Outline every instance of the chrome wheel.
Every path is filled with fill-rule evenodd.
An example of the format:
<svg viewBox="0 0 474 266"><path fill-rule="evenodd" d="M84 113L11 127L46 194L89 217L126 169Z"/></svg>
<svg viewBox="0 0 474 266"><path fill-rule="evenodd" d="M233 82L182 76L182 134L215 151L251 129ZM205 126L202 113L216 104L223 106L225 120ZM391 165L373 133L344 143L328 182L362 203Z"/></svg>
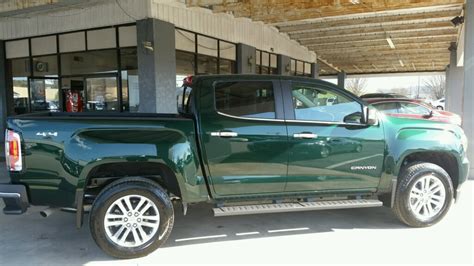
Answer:
<svg viewBox="0 0 474 266"><path fill-rule="evenodd" d="M433 175L427 175L420 178L412 187L409 196L409 202L411 210L414 216L420 220L425 221L430 219L436 216L442 209L445 203L446 199L446 189L442 181L437 177Z"/></svg>
<svg viewBox="0 0 474 266"><path fill-rule="evenodd" d="M105 215L104 222L104 227L108 238L117 245L124 247L137 247L146 243L156 235L160 224L160 215L156 204L151 200L146 197L138 195L128 195L118 199L110 205Z"/></svg>

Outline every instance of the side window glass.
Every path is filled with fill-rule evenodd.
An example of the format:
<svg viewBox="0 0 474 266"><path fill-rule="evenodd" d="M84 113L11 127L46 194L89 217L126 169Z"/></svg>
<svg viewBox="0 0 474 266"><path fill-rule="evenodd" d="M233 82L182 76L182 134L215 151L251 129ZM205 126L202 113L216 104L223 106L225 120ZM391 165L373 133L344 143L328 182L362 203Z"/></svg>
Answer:
<svg viewBox="0 0 474 266"><path fill-rule="evenodd" d="M412 103L401 103L400 106L400 113L407 114L411 114L424 115L429 113L430 111L426 108L420 105Z"/></svg>
<svg viewBox="0 0 474 266"><path fill-rule="evenodd" d="M361 123L363 114L362 109L362 105L355 101L341 94L320 88L303 85L294 85L292 89L293 106L295 111L295 119L300 120L348 123Z"/></svg>
<svg viewBox="0 0 474 266"><path fill-rule="evenodd" d="M394 114L398 113L398 107L396 102L389 102L385 103L375 104L373 106L378 110L384 113L393 114Z"/></svg>
<svg viewBox="0 0 474 266"><path fill-rule="evenodd" d="M230 115L248 118L257 118L274 119L276 118L273 86L272 82L225 82L216 84L215 89L215 98L216 108L219 112Z"/></svg>

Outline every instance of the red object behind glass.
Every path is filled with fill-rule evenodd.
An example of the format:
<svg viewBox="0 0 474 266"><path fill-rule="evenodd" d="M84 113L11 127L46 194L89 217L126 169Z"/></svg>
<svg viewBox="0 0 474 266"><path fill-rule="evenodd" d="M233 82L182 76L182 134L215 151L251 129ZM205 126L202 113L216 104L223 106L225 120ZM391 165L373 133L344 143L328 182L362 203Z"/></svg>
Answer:
<svg viewBox="0 0 474 266"><path fill-rule="evenodd" d="M70 90L69 89L66 93L66 111L69 112L82 112L83 110L83 103L82 96L80 91Z"/></svg>

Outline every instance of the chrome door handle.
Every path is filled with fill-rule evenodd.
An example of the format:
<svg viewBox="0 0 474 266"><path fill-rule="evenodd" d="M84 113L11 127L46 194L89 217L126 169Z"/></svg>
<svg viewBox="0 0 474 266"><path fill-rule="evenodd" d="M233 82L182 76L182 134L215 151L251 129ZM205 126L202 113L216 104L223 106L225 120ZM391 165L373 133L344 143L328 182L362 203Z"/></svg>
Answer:
<svg viewBox="0 0 474 266"><path fill-rule="evenodd" d="M229 131L223 131L219 132L210 132L211 136L218 137L228 138L233 137L237 137L238 135L238 133Z"/></svg>
<svg viewBox="0 0 474 266"><path fill-rule="evenodd" d="M318 136L315 134L307 132L303 132L301 133L297 133L293 134L294 139L295 138L304 139L316 139Z"/></svg>

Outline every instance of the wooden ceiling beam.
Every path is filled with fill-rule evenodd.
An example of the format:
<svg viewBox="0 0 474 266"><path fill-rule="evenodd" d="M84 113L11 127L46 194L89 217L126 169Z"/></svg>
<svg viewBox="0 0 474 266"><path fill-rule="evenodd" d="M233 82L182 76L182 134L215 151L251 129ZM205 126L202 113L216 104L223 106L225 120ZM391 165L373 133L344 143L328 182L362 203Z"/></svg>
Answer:
<svg viewBox="0 0 474 266"><path fill-rule="evenodd" d="M309 40L303 40L299 41L300 44L308 47L312 47L314 45L320 45L326 43L360 42L364 43L374 42L382 40L386 40L387 36L384 34L372 34L370 35L344 36L340 37L336 36L332 37L327 37L317 38ZM456 41L457 37L457 33L451 33L436 35L430 34L430 32L419 32L418 34L402 33L398 33L391 36L392 41L396 44L398 40L414 40L412 41L421 40L425 41L427 40L444 39L451 39Z"/></svg>
<svg viewBox="0 0 474 266"><path fill-rule="evenodd" d="M439 11L435 13L429 13L413 14L410 16L391 16L385 17L383 16L370 19L353 19L341 21L334 21L315 23L310 23L298 25L294 25L285 27L281 26L277 28L281 31L289 34L294 33L301 33L321 30L326 30L332 28L345 28L349 29L373 26L385 26L407 24L414 23L418 24L428 22L442 22L448 21L454 17L461 14L461 9L457 9L453 11Z"/></svg>
<svg viewBox="0 0 474 266"><path fill-rule="evenodd" d="M458 31L448 20L443 22L436 22L430 23L395 25L383 27L379 25L349 29L333 29L329 28L323 31L319 31L299 33L295 33L289 34L289 37L293 39L303 40L310 39L317 37L341 36L348 35L356 36L358 35L379 34L384 33L393 34L407 32L412 32L415 34L421 31L429 31L434 32L443 30L444 32L449 31L455 33Z"/></svg>
<svg viewBox="0 0 474 266"><path fill-rule="evenodd" d="M379 45L374 45L358 47L342 47L338 46L314 49L318 54L339 53L357 53L369 51L371 52L380 51L395 51L390 48L386 42ZM417 43L397 44L396 48L396 52L401 51L415 49L435 48L439 48L448 49L451 43L450 41L445 41L443 42L423 42Z"/></svg>
<svg viewBox="0 0 474 266"><path fill-rule="evenodd" d="M310 47L312 50L317 51L331 49L359 49L363 48L368 49L382 47L389 47L387 42L384 38L384 40L374 41L366 43L352 43L348 42L342 43L332 43L315 45ZM397 40L397 46L400 47L408 46L412 45L416 47L417 46L428 44L432 44L436 45L447 44L447 48L452 41L452 37L447 38L437 38L439 39L428 38L425 40L419 39L415 42L410 39L401 39Z"/></svg>
<svg viewBox="0 0 474 266"><path fill-rule="evenodd" d="M232 12L235 17L247 17L253 20L269 23L309 19L317 17L328 17L369 12L376 12L411 8L428 7L438 5L459 4L463 4L465 0L406 0L402 1L396 0L364 0L359 4L352 4L350 0L326 0L312 1L308 0L294 1L284 1L270 0L266 1L256 0L247 0L236 3L224 3L221 5L212 5L213 12Z"/></svg>

